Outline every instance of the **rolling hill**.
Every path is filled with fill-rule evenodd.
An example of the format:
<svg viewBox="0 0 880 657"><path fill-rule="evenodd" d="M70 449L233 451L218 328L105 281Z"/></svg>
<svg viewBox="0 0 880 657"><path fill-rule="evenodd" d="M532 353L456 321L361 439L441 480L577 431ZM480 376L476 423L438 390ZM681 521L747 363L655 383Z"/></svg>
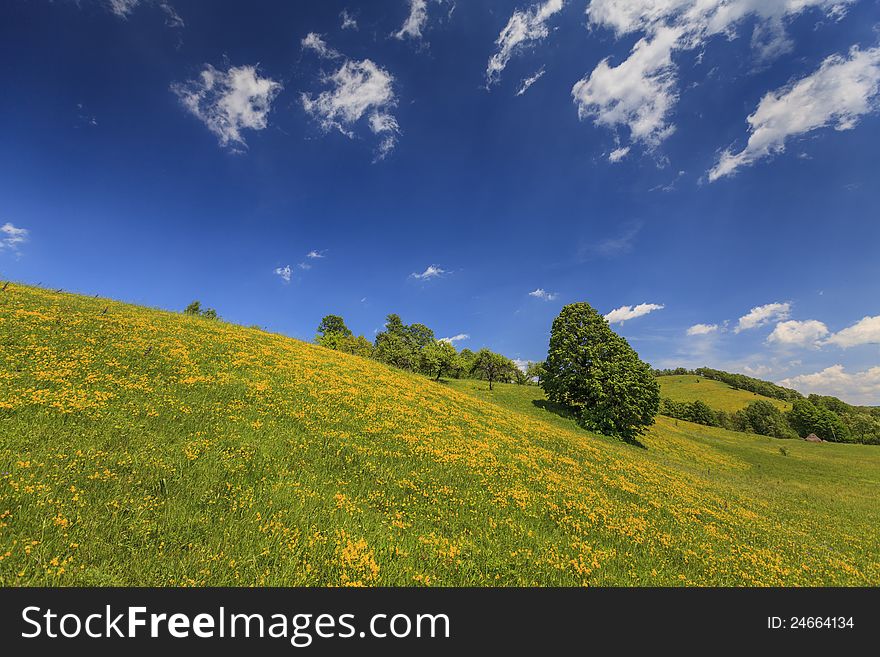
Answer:
<svg viewBox="0 0 880 657"><path fill-rule="evenodd" d="M701 400L713 409L732 413L745 408L753 402L761 400L768 401L773 404L781 410L786 411L791 409L791 403L743 390L735 389L725 383L693 375L670 375L657 377L657 381L660 385L662 397L678 402L690 402Z"/></svg>
<svg viewBox="0 0 880 657"><path fill-rule="evenodd" d="M646 450L585 431L545 400L539 387L501 385L491 393L478 381L437 382L282 336L211 320L13 284L0 297L0 585L476 585L874 585L879 584L880 450L872 447L783 441L704 427L662 417L643 439Z"/></svg>

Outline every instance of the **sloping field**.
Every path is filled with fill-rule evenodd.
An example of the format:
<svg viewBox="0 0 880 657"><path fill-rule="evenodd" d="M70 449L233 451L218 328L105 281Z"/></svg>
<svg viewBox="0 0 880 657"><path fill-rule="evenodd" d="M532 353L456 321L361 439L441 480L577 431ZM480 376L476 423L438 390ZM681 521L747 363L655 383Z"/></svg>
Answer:
<svg viewBox="0 0 880 657"><path fill-rule="evenodd" d="M701 400L714 409L732 413L745 408L750 404L760 400L769 401L783 411L790 410L791 404L781 400L771 398L744 390L735 389L722 382L691 375L658 376L657 380L660 385L662 397L678 402L690 402Z"/></svg>
<svg viewBox="0 0 880 657"><path fill-rule="evenodd" d="M478 397L480 382L439 383L281 336L219 322L11 284L0 298L0 585L679 585L880 584L877 528L880 524L880 450L871 447L778 441L661 419L641 449L585 432L543 404L537 387L502 388L497 395Z"/></svg>

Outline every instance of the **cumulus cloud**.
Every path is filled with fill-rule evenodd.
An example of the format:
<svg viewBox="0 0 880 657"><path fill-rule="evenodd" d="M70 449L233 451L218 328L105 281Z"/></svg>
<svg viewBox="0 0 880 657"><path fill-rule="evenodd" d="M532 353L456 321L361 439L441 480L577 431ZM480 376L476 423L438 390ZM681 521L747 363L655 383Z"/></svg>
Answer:
<svg viewBox="0 0 880 657"><path fill-rule="evenodd" d="M549 34L548 20L563 8L563 0L547 0L524 10L516 10L500 33L496 40L497 52L493 54L488 63L486 72L487 86L497 82L512 56L518 52L546 38Z"/></svg>
<svg viewBox="0 0 880 657"><path fill-rule="evenodd" d="M469 334L462 333L449 337L440 338L439 342L445 342L450 344L454 344L455 342L467 340L470 338Z"/></svg>
<svg viewBox="0 0 880 657"><path fill-rule="evenodd" d="M611 324L620 323L646 315L656 310L664 309L664 304L645 303L634 306L623 306L613 310L604 317Z"/></svg>
<svg viewBox="0 0 880 657"><path fill-rule="evenodd" d="M523 80L519 89L516 93L516 96L521 96L536 82L544 75L545 71L545 67L542 66L535 74Z"/></svg>
<svg viewBox="0 0 880 657"><path fill-rule="evenodd" d="M381 139L376 152L377 160L383 159L396 145L399 126L391 112L398 102L394 89L394 78L389 72L368 59L358 61L346 59L334 73L323 77L323 82L328 88L315 96L305 93L301 94L301 102L304 110L316 120L325 132L337 130L350 138L355 138L354 127L363 120L372 133Z"/></svg>
<svg viewBox="0 0 880 657"><path fill-rule="evenodd" d="M720 327L716 324L708 324L698 323L688 328L685 335L692 336L698 336L711 334L717 332Z"/></svg>
<svg viewBox="0 0 880 657"><path fill-rule="evenodd" d="M311 50L318 54L321 58L335 59L341 57L341 53L327 45L321 35L314 32L309 32L301 41L301 46L303 50Z"/></svg>
<svg viewBox="0 0 880 657"><path fill-rule="evenodd" d="M217 136L222 146L247 147L242 134L243 130L264 130L267 126L272 102L282 88L281 84L269 78L260 77L255 66L230 67L225 73L208 64L198 78L184 83L175 83L170 87L186 109L205 124L208 129Z"/></svg>
<svg viewBox="0 0 880 657"><path fill-rule="evenodd" d="M793 388L803 393L811 393L835 396L854 404L871 405L880 405L880 366L871 368L861 372L847 373L843 365L837 364L818 372L791 377L778 382L783 386Z"/></svg>
<svg viewBox="0 0 880 657"><path fill-rule="evenodd" d="M772 321L787 319L790 313L791 304L787 302L778 302L755 307L751 309L749 313L739 318L737 325L734 329L734 333L738 333L744 330L754 329L767 324Z"/></svg>
<svg viewBox="0 0 880 657"><path fill-rule="evenodd" d="M817 70L805 77L767 94L762 98L755 112L747 118L750 135L746 147L740 152L724 151L717 163L708 173L710 182L732 174L739 168L784 151L786 142L789 138L830 126L839 131L853 129L861 116L877 110L880 93L880 48L863 50L853 46L847 58L836 54L825 59Z"/></svg>
<svg viewBox="0 0 880 657"><path fill-rule="evenodd" d="M422 280L427 280L443 276L449 272L436 265L430 265L421 273L414 273L410 274L411 278Z"/></svg>
<svg viewBox="0 0 880 657"><path fill-rule="evenodd" d="M754 17L756 26L752 42L762 59L783 52L789 46L784 21L811 8L820 10L830 17L839 17L853 0L641 0L591 0L586 11L590 26L608 28L618 36L642 35L623 62L613 66L608 58L602 60L592 72L574 85L572 95L580 117L592 119L595 124L614 130L628 129L631 142L654 148L674 131L671 116L678 99L677 67L673 59L675 53L700 48L709 39L718 35L733 36L742 23Z"/></svg>
<svg viewBox="0 0 880 657"><path fill-rule="evenodd" d="M394 37L401 40L408 38L419 40L422 36L422 31L427 23L428 18L427 11L427 0L408 0L409 4L409 13L402 26L398 31L393 34Z"/></svg>
<svg viewBox="0 0 880 657"><path fill-rule="evenodd" d="M834 345L844 348L848 348L868 344L880 344L880 315L876 316L867 316L857 322L853 325L838 332L829 337L824 343Z"/></svg>
<svg viewBox="0 0 880 657"><path fill-rule="evenodd" d="M822 338L829 334L828 328L821 321L813 320L800 321L790 320L778 323L768 338L768 342L788 346L818 346Z"/></svg>
<svg viewBox="0 0 880 657"><path fill-rule="evenodd" d="M19 245L27 242L29 235L29 230L18 227L9 222L5 222L0 228L0 250L8 249L12 251L18 251Z"/></svg>
<svg viewBox="0 0 880 657"><path fill-rule="evenodd" d="M291 275L292 271L290 265L285 266L274 269L274 274L278 275L285 283L289 283L291 279Z"/></svg>
<svg viewBox="0 0 880 657"><path fill-rule="evenodd" d="M530 296L549 301L555 300L558 296L558 294L545 291L543 288L537 288L537 289L528 293Z"/></svg>

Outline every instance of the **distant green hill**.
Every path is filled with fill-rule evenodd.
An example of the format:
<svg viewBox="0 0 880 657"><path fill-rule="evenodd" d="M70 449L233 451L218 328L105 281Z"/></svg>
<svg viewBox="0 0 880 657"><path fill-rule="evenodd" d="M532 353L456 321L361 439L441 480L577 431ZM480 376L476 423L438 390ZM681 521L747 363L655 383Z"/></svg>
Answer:
<svg viewBox="0 0 880 657"><path fill-rule="evenodd" d="M720 410L732 413L745 408L751 403L760 400L769 401L785 412L791 408L791 403L742 390L735 389L725 383L693 375L671 375L656 377L661 389L661 396L677 402L690 402L701 400L715 410Z"/></svg>
<svg viewBox="0 0 880 657"><path fill-rule="evenodd" d="M0 585L390 585L574 585L879 585L880 450L873 447L772 440L659 417L640 448L582 430L534 386L499 385L491 395L481 381L439 382L283 336L207 319L13 284L0 294Z"/></svg>

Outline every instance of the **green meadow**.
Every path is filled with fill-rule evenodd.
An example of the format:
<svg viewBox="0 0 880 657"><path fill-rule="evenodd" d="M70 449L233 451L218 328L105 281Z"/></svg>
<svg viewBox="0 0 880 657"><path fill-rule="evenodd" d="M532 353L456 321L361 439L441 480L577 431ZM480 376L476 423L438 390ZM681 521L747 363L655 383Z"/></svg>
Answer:
<svg viewBox="0 0 880 657"><path fill-rule="evenodd" d="M735 389L725 383L693 375L672 375L657 377L662 396L676 402L692 402L700 400L715 410L719 410L732 413L745 408L750 404L758 400L768 401L783 411L791 410L791 404L787 402L744 390Z"/></svg>
<svg viewBox="0 0 880 657"><path fill-rule="evenodd" d="M436 381L279 335L212 320L13 284L0 294L0 585L74 585L605 586L710 585L761 586L880 585L880 449L870 446L781 440L705 427L660 416L638 447L582 430L563 410L547 403L540 388L466 380ZM664 397L697 388L716 409L736 410L755 398L711 382L662 382Z"/></svg>

